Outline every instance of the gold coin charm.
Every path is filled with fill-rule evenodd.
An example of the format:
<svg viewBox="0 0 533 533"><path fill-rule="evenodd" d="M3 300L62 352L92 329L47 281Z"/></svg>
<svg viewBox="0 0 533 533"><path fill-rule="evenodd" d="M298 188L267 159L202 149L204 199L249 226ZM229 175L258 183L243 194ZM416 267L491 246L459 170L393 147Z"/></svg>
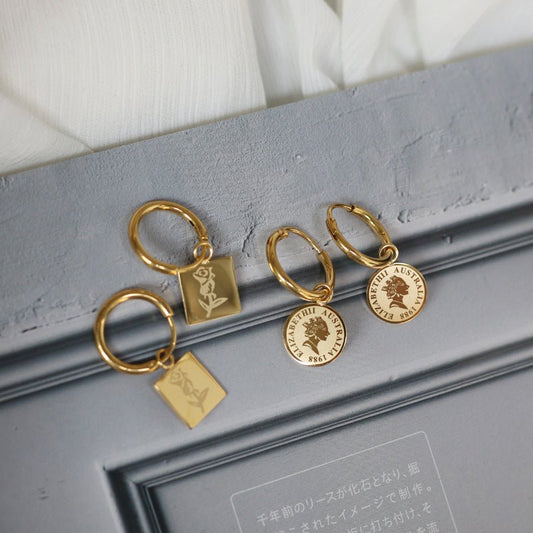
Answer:
<svg viewBox="0 0 533 533"><path fill-rule="evenodd" d="M299 363L310 366L322 366L334 360L343 350L346 340L346 330L345 325L341 317L335 310L328 306L316 304L309 304L296 309L287 319L284 329L284 343L289 354Z"/></svg>
<svg viewBox="0 0 533 533"><path fill-rule="evenodd" d="M143 262L156 271L177 276L179 280L186 320L188 324L195 324L239 313L241 309L241 305L232 256L213 257L213 247L209 239L206 228L197 216L190 210L178 204L163 200L157 200L145 204L136 211L130 220L129 231L130 242L135 252ZM192 225L197 235L198 240L193 250L194 261L188 265L182 266L167 263L159 260L150 255L142 245L139 235L139 223L144 216L153 211L169 211L181 216Z"/></svg>
<svg viewBox="0 0 533 533"><path fill-rule="evenodd" d="M393 244L387 232L378 219L362 207L348 204L333 204L328 207L326 225L333 239L342 251L352 260L363 265L377 270L370 279L367 288L367 302L372 312L379 318L390 323L404 323L416 317L425 305L427 293L427 287L424 277L417 269L410 265L396 262L399 254L397 247ZM370 256L358 250L351 245L339 229L332 212L337 208L341 208L363 220L377 236L381 242L377 257Z"/></svg>
<svg viewBox="0 0 533 533"><path fill-rule="evenodd" d="M425 279L417 269L407 264L401 263L394 263L375 272L369 281L367 288L367 302L372 312L379 318L390 323L401 323L406 322L416 317L425 305L427 290Z"/></svg>
<svg viewBox="0 0 533 533"><path fill-rule="evenodd" d="M340 355L346 342L346 330L344 322L338 313L327 305L332 298L335 280L333 265L329 256L314 240L301 230L293 227L283 227L272 233L268 239L266 249L268 263L274 275L283 286L304 300L311 303L298 308L289 316L284 326L283 337L285 348L294 360L301 364L308 366L321 366L331 362ZM313 247L325 272L325 281L316 285L311 290L305 288L294 281L282 268L277 255L276 248L278 241L288 237L291 232L303 238Z"/></svg>

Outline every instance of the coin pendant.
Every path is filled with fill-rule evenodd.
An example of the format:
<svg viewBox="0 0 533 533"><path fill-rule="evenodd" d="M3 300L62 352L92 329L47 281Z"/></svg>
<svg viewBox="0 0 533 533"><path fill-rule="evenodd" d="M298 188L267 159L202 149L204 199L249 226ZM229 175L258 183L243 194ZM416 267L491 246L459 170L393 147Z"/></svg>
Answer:
<svg viewBox="0 0 533 533"><path fill-rule="evenodd" d="M427 289L425 280L421 273L411 265L400 263L394 263L379 270L370 278L367 288L367 301L370 308L377 317L387 322L394 323L402 323L414 319L423 308L426 301Z"/></svg>
<svg viewBox="0 0 533 533"><path fill-rule="evenodd" d="M342 352L346 341L346 328L341 316L333 309L328 306L315 304L307 304L295 310L287 319L284 329L284 341L287 351L298 363L309 366L321 366L331 362Z"/></svg>

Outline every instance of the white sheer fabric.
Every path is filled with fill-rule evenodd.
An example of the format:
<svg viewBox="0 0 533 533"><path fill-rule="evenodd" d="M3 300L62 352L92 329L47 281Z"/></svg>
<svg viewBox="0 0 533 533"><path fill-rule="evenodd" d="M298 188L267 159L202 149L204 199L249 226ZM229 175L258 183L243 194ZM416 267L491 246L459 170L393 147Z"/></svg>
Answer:
<svg viewBox="0 0 533 533"><path fill-rule="evenodd" d="M14 171L258 109L340 89L507 46L533 42L533 0L159 0L152 2L139 0L0 0L0 175Z"/></svg>

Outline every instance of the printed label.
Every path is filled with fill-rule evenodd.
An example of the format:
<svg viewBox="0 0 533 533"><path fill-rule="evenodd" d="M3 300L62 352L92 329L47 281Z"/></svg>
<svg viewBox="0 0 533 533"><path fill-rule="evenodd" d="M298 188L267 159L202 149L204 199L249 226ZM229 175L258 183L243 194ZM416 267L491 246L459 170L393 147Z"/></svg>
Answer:
<svg viewBox="0 0 533 533"><path fill-rule="evenodd" d="M239 528L240 533L310 533L315 531L344 533L458 533L426 434L419 432L283 477L233 494L231 500Z"/></svg>

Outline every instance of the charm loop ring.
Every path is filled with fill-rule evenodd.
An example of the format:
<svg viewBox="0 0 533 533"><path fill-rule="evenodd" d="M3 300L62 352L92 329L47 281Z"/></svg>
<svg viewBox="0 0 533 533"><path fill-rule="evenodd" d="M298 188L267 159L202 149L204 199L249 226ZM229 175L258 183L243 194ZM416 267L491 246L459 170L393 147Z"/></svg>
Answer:
<svg viewBox="0 0 533 533"><path fill-rule="evenodd" d="M141 259L146 264L153 269L166 274L175 275L193 270L201 264L206 262L212 257L213 251L213 247L209 240L208 234L206 228L197 216L190 210L180 205L173 202L162 200L156 200L145 204L138 209L133 215L130 221L129 228L129 236L131 244L135 252ZM141 243L139 235L139 224L142 218L149 213L159 210L164 211L170 211L179 215L186 219L193 227L198 237L198 241L194 248L194 261L190 264L183 267L171 264L158 260L148 253Z"/></svg>
<svg viewBox="0 0 533 533"><path fill-rule="evenodd" d="M193 249L193 255L196 260L201 260L201 262L205 262L210 261L213 255L214 249L212 244L208 241L199 241Z"/></svg>
<svg viewBox="0 0 533 533"><path fill-rule="evenodd" d="M304 300L326 305L332 299L335 280L335 276L332 262L328 254L323 250L319 246L315 241L304 232L294 227L282 227L271 234L268 239L266 249L269 266L274 275L283 286ZM325 281L316 285L312 290L307 289L302 286L289 277L282 267L277 256L276 248L278 241L288 237L291 232L305 239L312 247L316 252L319 260L325 271Z"/></svg>
<svg viewBox="0 0 533 533"><path fill-rule="evenodd" d="M177 334L175 324L173 318L173 311L169 304L159 296L149 291L142 289L126 289L115 294L102 306L98 313L94 327L94 334L96 346L103 360L114 369L121 372L133 374L151 373L160 367L164 368L168 368L173 365L174 359L173 352L176 345ZM156 358L142 363L127 363L122 361L113 354L107 344L105 338L105 323L111 311L122 303L134 299L139 299L154 304L166 319L170 328L171 338L169 344L166 348L157 351Z"/></svg>
<svg viewBox="0 0 533 533"><path fill-rule="evenodd" d="M366 210L358 206L338 203L330 205L327 212L326 226L332 237L344 253L351 259L365 266L377 269L387 266L395 262L398 258L399 253L397 248L392 242L386 230L376 217ZM350 213L359 217L367 224L378 237L382 244L379 249L377 258L365 254L357 250L351 245L338 228L337 222L333 216L333 210L337 208L342 208Z"/></svg>

